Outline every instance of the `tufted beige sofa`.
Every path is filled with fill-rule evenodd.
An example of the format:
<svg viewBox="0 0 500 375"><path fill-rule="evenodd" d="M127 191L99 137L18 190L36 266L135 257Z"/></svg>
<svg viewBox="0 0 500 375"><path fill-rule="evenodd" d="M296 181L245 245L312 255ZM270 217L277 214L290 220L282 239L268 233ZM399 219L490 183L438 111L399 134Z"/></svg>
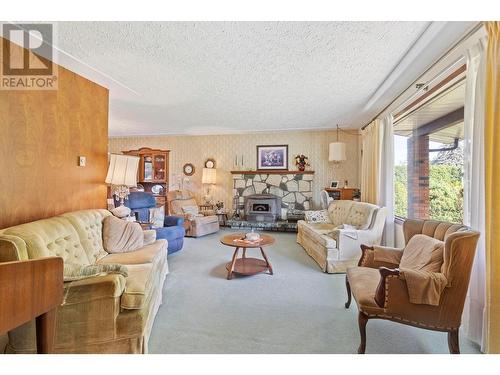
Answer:
<svg viewBox="0 0 500 375"><path fill-rule="evenodd" d="M97 209L73 212L50 218L8 228L0 231L0 262L55 256L63 257L65 264L84 265L113 263L126 265L128 272L127 278L120 274L108 274L64 283L64 303L57 309L56 324L55 353L146 353L148 341L154 319L162 300L162 287L168 271L167 254L167 241L153 238L141 249L126 253L109 254L104 251L102 239L102 223L104 218L110 215L109 211ZM36 353L35 328L32 321L8 333L9 341L6 349L8 353Z"/></svg>
<svg viewBox="0 0 500 375"><path fill-rule="evenodd" d="M298 222L298 228L297 241L316 262L325 273L344 273L348 267L356 265L361 254L360 244L369 245L380 244L384 227L386 215L386 209L372 204L347 200L335 200L328 206L328 213L331 223L309 223L303 220ZM339 229L342 224L354 226L356 230Z"/></svg>

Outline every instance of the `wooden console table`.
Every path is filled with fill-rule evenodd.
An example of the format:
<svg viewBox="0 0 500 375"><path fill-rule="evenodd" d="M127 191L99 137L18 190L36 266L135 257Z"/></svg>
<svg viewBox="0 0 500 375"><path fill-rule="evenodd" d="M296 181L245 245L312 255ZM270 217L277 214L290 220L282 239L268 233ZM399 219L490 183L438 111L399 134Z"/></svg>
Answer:
<svg viewBox="0 0 500 375"><path fill-rule="evenodd" d="M333 188L327 187L323 190L326 190L330 196L331 197L336 200L353 200L355 193L360 189L356 188Z"/></svg>
<svg viewBox="0 0 500 375"><path fill-rule="evenodd" d="M56 308L63 302L63 259L58 257L51 257L31 260L0 263L0 334L4 334L11 330L36 318L37 353L52 353L54 345Z"/></svg>

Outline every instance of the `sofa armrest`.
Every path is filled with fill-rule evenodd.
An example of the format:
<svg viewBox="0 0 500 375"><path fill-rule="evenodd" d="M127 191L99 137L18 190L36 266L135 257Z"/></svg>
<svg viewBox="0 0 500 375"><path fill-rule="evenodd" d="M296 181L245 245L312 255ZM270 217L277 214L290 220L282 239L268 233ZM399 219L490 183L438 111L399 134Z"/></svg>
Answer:
<svg viewBox="0 0 500 375"><path fill-rule="evenodd" d="M153 229L149 229L151 230L143 230L144 240L144 245L148 245L154 243L156 240L156 231Z"/></svg>
<svg viewBox="0 0 500 375"><path fill-rule="evenodd" d="M372 245L380 243L380 238L373 231L367 230L356 230L334 229L329 235L336 240L337 243L336 246L341 255L343 259L359 259L360 255L360 244Z"/></svg>
<svg viewBox="0 0 500 375"><path fill-rule="evenodd" d="M386 283L389 276L394 276L399 277L400 273L399 269L392 269L385 267L379 267L380 276L380 280L376 290L375 301L379 307L385 308L386 302L386 291L387 287Z"/></svg>
<svg viewBox="0 0 500 375"><path fill-rule="evenodd" d="M64 295L63 306L68 305L89 302L95 300L109 298L116 298L121 296L125 289L125 278L123 275L115 274L109 274L101 276L91 277L80 280L68 282L64 283Z"/></svg>
<svg viewBox="0 0 500 375"><path fill-rule="evenodd" d="M168 227L169 226L183 226L184 224L185 218L182 216L165 216L164 222L164 226Z"/></svg>
<svg viewBox="0 0 500 375"><path fill-rule="evenodd" d="M24 260L28 259L26 244L23 239L19 237L11 235L3 234L0 237L0 262L7 262Z"/></svg>

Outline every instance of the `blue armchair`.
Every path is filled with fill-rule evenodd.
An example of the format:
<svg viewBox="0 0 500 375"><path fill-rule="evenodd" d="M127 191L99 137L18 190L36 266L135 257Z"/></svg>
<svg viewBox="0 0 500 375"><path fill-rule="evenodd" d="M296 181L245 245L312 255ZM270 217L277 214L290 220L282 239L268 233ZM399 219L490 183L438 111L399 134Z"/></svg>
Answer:
<svg viewBox="0 0 500 375"><path fill-rule="evenodd" d="M164 227L160 228L154 228L158 239L166 239L168 242L168 254L171 254L182 249L185 234L184 223L184 219L181 217L169 216L165 216L164 223ZM149 221L149 208L153 208L156 207L156 200L152 194L145 192L131 192L127 199L125 201L125 206L129 207L132 212L137 212L140 221ZM120 203L115 199L115 206Z"/></svg>

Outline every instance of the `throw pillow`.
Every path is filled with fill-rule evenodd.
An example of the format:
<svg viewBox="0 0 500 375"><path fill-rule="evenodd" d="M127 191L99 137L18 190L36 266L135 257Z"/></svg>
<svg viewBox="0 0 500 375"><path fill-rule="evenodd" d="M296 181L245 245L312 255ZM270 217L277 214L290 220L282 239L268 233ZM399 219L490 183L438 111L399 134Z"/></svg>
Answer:
<svg viewBox="0 0 500 375"><path fill-rule="evenodd" d="M135 222L129 222L112 216L108 216L103 221L103 245L106 252L111 253L117 253L128 252L136 250L144 246L144 235L141 226Z"/></svg>
<svg viewBox="0 0 500 375"><path fill-rule="evenodd" d="M152 224L153 229L154 228L160 228L164 227L165 213L165 206L161 206L156 208L150 208L149 211L149 220Z"/></svg>
<svg viewBox="0 0 500 375"><path fill-rule="evenodd" d="M92 277L105 275L108 274L120 274L126 277L128 276L128 270L126 266L118 264L103 264L82 266L80 265L69 264L65 262L64 267L64 281L74 281Z"/></svg>
<svg viewBox="0 0 500 375"><path fill-rule="evenodd" d="M433 272L440 272L443 261L444 243L441 241L431 237L421 234L416 234L409 241L403 252L400 263L400 268L405 268L413 270L419 270Z"/></svg>
<svg viewBox="0 0 500 375"><path fill-rule="evenodd" d="M310 211L306 211L304 212L305 216L305 221L309 223L332 223L328 214L328 210L324 209L325 210Z"/></svg>

